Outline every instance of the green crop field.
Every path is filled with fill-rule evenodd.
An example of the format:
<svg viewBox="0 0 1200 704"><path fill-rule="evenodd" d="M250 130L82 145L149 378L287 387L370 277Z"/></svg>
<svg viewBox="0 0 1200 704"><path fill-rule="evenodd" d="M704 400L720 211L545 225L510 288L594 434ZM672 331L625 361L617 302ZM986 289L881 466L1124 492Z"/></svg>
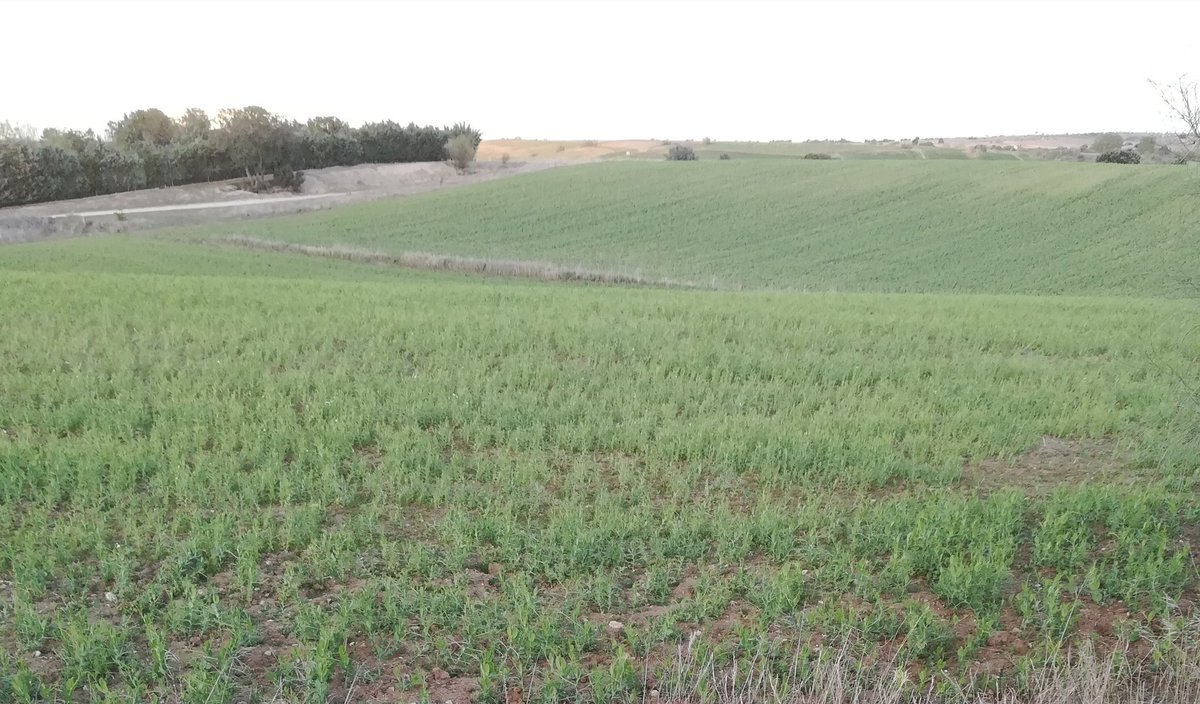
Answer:
<svg viewBox="0 0 1200 704"><path fill-rule="evenodd" d="M385 252L420 251L459 255L521 258L616 269L727 287L854 291L1161 296L1195 296L1194 278L1200 267L1200 229L1193 226L1200 181L1183 167L971 161L929 162L760 160L682 163L610 163L566 168L431 195L352 206L318 214L226 225L203 231L205 235L235 233L303 243L356 245Z"/></svg>
<svg viewBox="0 0 1200 704"><path fill-rule="evenodd" d="M810 153L825 153L836 159L892 159L909 160L932 159L969 159L967 153L960 149L934 146L915 146L908 143L885 143L871 144L855 142L820 141L794 142L725 142L715 141L708 143L690 141L684 143L691 147L701 159L718 159L724 154L733 159L799 159ZM619 150L603 158L617 159L662 160L668 147L664 145L649 151L639 152L627 155Z"/></svg>
<svg viewBox="0 0 1200 704"><path fill-rule="evenodd" d="M1200 697L1200 615L1195 608L1200 550L1200 458L1191 388L1200 358L1199 307L1184 295L1196 267L1195 185L1181 169L982 162L759 162L597 164L292 218L0 248L0 702L506 702L1151 702L1182 704ZM215 241L232 233L286 242L527 259L647 272L743 291L608 286L410 271L394 265L237 248Z"/></svg>

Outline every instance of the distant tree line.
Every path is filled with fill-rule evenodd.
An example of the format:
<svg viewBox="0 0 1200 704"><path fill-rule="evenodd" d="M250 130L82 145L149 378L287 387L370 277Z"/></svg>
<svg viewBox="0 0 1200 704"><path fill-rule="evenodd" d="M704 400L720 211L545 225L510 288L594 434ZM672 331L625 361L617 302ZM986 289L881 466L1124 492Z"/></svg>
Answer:
<svg viewBox="0 0 1200 704"><path fill-rule="evenodd" d="M356 128L334 116L315 117L302 124L256 106L220 110L213 120L202 110L192 108L176 119L157 109L136 110L109 124L104 137L89 131L44 129L38 137L30 130L0 122L0 207L242 177L261 183L268 174L293 176L298 170L369 163L440 161L447 158L446 144L461 134L476 148L481 140L480 132L461 122L451 127L401 125L391 121L368 123Z"/></svg>

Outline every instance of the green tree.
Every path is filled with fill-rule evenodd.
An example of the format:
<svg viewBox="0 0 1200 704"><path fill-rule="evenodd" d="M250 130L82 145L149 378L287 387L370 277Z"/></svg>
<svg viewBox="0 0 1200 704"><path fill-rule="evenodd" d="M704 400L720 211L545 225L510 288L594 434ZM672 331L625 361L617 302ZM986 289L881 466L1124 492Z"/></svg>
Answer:
<svg viewBox="0 0 1200 704"><path fill-rule="evenodd" d="M74 130L61 130L53 128L45 128L42 133L40 141L44 144L77 154L82 153L90 142L98 141L98 137L90 129L85 132L81 132Z"/></svg>
<svg viewBox="0 0 1200 704"><path fill-rule="evenodd" d="M335 116L319 116L308 119L306 123L306 129L312 133L333 136L349 134L352 130L348 123Z"/></svg>
<svg viewBox="0 0 1200 704"><path fill-rule="evenodd" d="M1141 154L1146 155L1153 153L1157 147L1157 141L1155 137L1148 134L1140 139L1137 145L1137 149Z"/></svg>
<svg viewBox="0 0 1200 704"><path fill-rule="evenodd" d="M211 134L212 124L210 119L204 110L197 108L189 108L177 121L178 135L182 141L193 141L207 139Z"/></svg>
<svg viewBox="0 0 1200 704"><path fill-rule="evenodd" d="M121 120L107 123L110 140L122 146L131 147L143 144L166 146L173 142L179 135L179 125L162 111L156 108L138 110L127 114Z"/></svg>
<svg viewBox="0 0 1200 704"><path fill-rule="evenodd" d="M292 125L281 117L258 106L248 106L240 109L223 109L217 114L218 141L236 167L250 175L263 176L282 166L290 166L293 160L291 153L293 142Z"/></svg>

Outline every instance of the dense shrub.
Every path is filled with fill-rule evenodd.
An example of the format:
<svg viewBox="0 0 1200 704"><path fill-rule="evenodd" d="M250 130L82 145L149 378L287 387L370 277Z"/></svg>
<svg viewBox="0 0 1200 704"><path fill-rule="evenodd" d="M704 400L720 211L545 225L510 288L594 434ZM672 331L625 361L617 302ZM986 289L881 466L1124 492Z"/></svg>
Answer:
<svg viewBox="0 0 1200 704"><path fill-rule="evenodd" d="M138 154L113 148L106 143L98 141L87 148L81 156L85 172L89 180L89 194L104 194L146 188L147 182L143 160Z"/></svg>
<svg viewBox="0 0 1200 704"><path fill-rule="evenodd" d="M464 122L458 122L447 130L447 139L463 134L469 136L475 149L477 150L482 140L482 135L480 131L473 128L468 124ZM597 146L594 144L591 146Z"/></svg>
<svg viewBox="0 0 1200 704"><path fill-rule="evenodd" d="M307 168L321 168L329 166L348 166L364 162L362 144L350 133L330 134L306 130L300 137L300 157L297 165Z"/></svg>
<svg viewBox="0 0 1200 704"><path fill-rule="evenodd" d="M235 173L227 166L221 170L213 167L220 164L219 155L205 142L161 146L144 141L131 148L123 148L110 141L102 140L91 133L47 130L39 142L0 142L0 206L16 205L68 198L105 194L149 187L158 187L230 177Z"/></svg>
<svg viewBox="0 0 1200 704"><path fill-rule="evenodd" d="M55 146L46 146L36 151L33 172L36 186L44 195L45 200L59 200L79 197L87 193L87 181L82 164L75 154Z"/></svg>
<svg viewBox="0 0 1200 704"><path fill-rule="evenodd" d="M727 153L721 153L719 157L719 160L730 160L731 158L729 154Z"/></svg>
<svg viewBox="0 0 1200 704"><path fill-rule="evenodd" d="M136 153L141 157L145 178L145 186L152 188L173 186L183 181L173 148L168 146L147 145L139 146Z"/></svg>
<svg viewBox="0 0 1200 704"><path fill-rule="evenodd" d="M303 169L374 163L442 161L448 139L462 135L471 145L472 155L482 139L481 132L462 122L450 127L402 125L391 121L367 124L356 130L334 116L317 117L300 124L256 106L220 111L214 124L202 110L192 108L175 121L157 109L137 110L110 124L106 140L91 132L45 129L40 139L11 128L0 134L0 207L131 190L237 178L252 190L269 187L299 188Z"/></svg>
<svg viewBox="0 0 1200 704"><path fill-rule="evenodd" d="M32 176L34 160L34 148L30 143L15 141L0 142L0 203L21 203L32 202L31 195L33 191Z"/></svg>
<svg viewBox="0 0 1200 704"><path fill-rule="evenodd" d="M459 134L450 138L445 145L446 156L458 171L465 171L475 159L476 147L469 134Z"/></svg>
<svg viewBox="0 0 1200 704"><path fill-rule="evenodd" d="M355 132L361 146L363 162L371 163L438 161L443 159L445 145L451 130L429 126L421 127L410 123L406 128L392 121L376 123L368 123Z"/></svg>
<svg viewBox="0 0 1200 704"><path fill-rule="evenodd" d="M825 153L808 153L803 156L804 159L819 160L829 160L833 158L830 155Z"/></svg>
<svg viewBox="0 0 1200 704"><path fill-rule="evenodd" d="M0 205L28 203L74 198L88 194L88 179L79 156L58 146L45 144L35 145L22 142L0 143Z"/></svg>
<svg viewBox="0 0 1200 704"><path fill-rule="evenodd" d="M220 149L211 140L198 139L173 145L171 153L175 163L176 171L181 183L194 183L236 177L238 172L226 152Z"/></svg>
<svg viewBox="0 0 1200 704"><path fill-rule="evenodd" d="M692 161L697 160L697 156L692 148L685 145L676 144L669 147L666 158L667 160L680 161Z"/></svg>
<svg viewBox="0 0 1200 704"><path fill-rule="evenodd" d="M1142 158L1136 151L1114 150L1103 153L1096 157L1096 163L1134 164L1139 164Z"/></svg>

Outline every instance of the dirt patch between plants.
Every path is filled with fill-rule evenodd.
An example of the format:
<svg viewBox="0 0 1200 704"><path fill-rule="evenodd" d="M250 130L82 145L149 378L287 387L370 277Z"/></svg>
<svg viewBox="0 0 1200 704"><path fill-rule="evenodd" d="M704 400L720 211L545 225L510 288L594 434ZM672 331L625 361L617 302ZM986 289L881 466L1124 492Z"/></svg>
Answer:
<svg viewBox="0 0 1200 704"><path fill-rule="evenodd" d="M1133 484L1146 479L1144 473L1131 468L1113 438L1091 439L1067 439L1046 435L1033 447L1011 459L988 458L964 468L962 481L965 486L987 491L1009 488L1019 489L1028 495L1043 495L1061 486L1088 484L1097 482Z"/></svg>

